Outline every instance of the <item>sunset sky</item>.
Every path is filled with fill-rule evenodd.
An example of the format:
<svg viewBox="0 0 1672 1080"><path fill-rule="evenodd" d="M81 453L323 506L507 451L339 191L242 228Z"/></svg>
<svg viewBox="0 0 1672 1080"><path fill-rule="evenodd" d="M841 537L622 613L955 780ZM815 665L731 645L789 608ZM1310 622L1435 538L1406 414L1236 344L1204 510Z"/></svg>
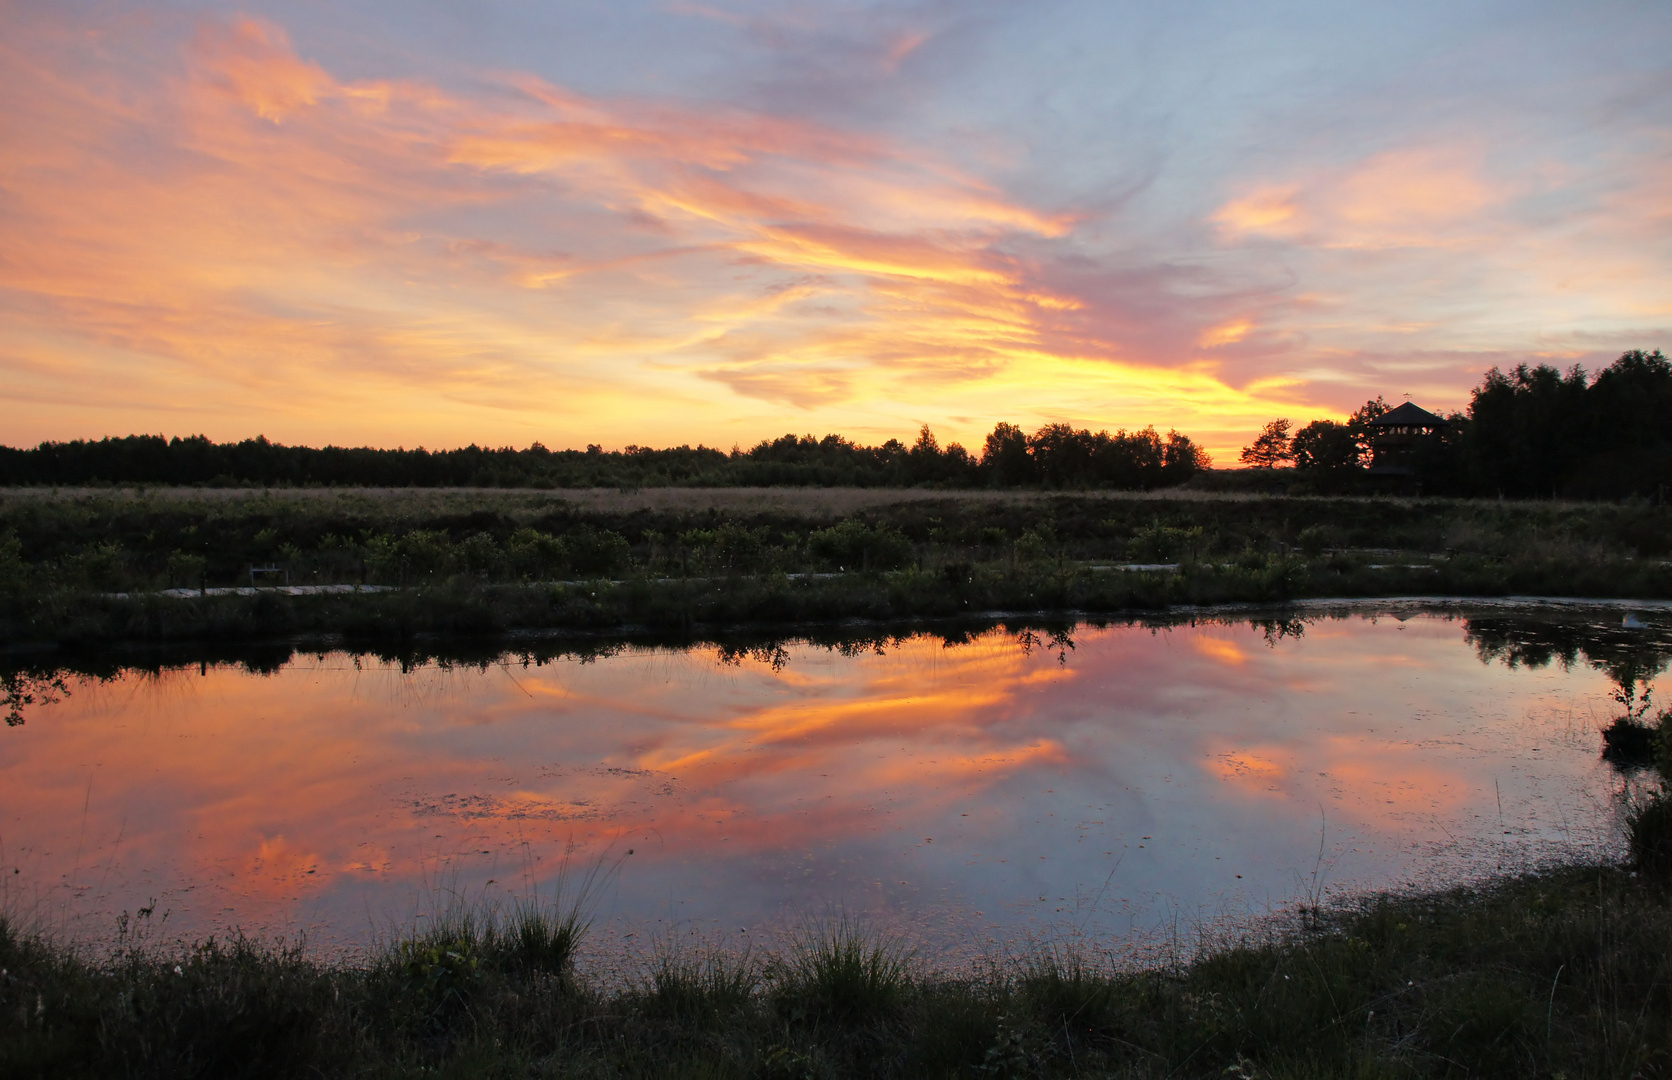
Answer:
<svg viewBox="0 0 1672 1080"><path fill-rule="evenodd" d="M145 432L356 445L744 445L785 432L911 439L920 423L974 446L995 422L1185 430L1226 464L1267 418L1337 416L1377 393L1442 411L1463 406L1484 369L1525 360L1600 366L1624 349L1672 346L1672 5L1645 4L1152 2L698 3L415 0L213 3L0 2L0 444Z"/></svg>

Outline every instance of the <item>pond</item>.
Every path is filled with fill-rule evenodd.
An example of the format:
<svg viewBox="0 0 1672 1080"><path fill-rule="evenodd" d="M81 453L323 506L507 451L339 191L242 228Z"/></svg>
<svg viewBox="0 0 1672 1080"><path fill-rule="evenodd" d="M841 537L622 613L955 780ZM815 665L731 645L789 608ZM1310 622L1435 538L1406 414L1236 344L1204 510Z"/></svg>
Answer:
<svg viewBox="0 0 1672 1080"><path fill-rule="evenodd" d="M997 624L953 633L831 633L821 638L676 647L532 642L493 657L386 657L338 649L233 660L18 669L6 676L15 722L0 731L0 863L6 908L90 941L111 938L123 913L170 937L242 931L304 938L316 950L353 950L459 896L478 904L590 886L594 956L625 955L676 934L759 944L838 911L906 936L927 957L958 960L1065 935L1136 945L1353 891L1446 885L1529 864L1617 851L1619 778L1600 757L1599 728L1648 690L1672 653L1672 612L1644 609L1368 606L1047 628Z"/></svg>

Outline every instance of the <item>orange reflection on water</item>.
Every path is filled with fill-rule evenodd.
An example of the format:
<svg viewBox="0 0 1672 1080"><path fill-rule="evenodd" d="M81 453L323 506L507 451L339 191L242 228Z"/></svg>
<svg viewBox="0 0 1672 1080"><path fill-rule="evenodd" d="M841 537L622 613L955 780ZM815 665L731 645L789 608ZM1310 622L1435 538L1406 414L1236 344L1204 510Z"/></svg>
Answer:
<svg viewBox="0 0 1672 1080"><path fill-rule="evenodd" d="M1235 642L1217 637L1204 635L1195 638L1193 642L1196 649L1205 657L1226 665L1239 666L1247 662L1248 654Z"/></svg>
<svg viewBox="0 0 1672 1080"><path fill-rule="evenodd" d="M1567 842L1604 785L1591 732L1554 731L1548 718L1605 697L1605 683L1591 670L1511 671L1481 664L1453 622L1350 619L1313 624L1301 639L1269 640L1258 626L1081 628L1060 658L995 631L954 647L925 636L859 655L791 645L785 665L722 662L712 651L634 650L584 663L400 670L343 654L300 660L267 677L228 666L73 686L73 695L0 735L0 858L14 868L9 896L93 932L155 897L181 929L307 930L322 944L363 941L369 924L402 916L439 884L489 896L551 885L561 865L619 867L600 902L603 924L626 928L657 922L769 926L833 903L884 914L928 936L1014 935L1065 919L1121 933L1171 904L1213 908L1280 900L1325 839L1343 883L1376 884L1465 870L1502 852L1498 799L1507 803L1523 847Z"/></svg>
<svg viewBox="0 0 1672 1080"><path fill-rule="evenodd" d="M1274 753L1270 748L1258 748L1250 750L1213 753L1208 760L1208 768L1218 779L1252 794L1282 794L1281 783L1287 779L1291 771L1287 766L1263 754Z"/></svg>
<svg viewBox="0 0 1672 1080"><path fill-rule="evenodd" d="M1330 800L1343 803L1356 823L1393 827L1393 818L1412 811L1435 812L1454 810L1464 802L1474 782L1467 766L1451 766L1422 749L1405 744L1331 735L1300 748L1257 745L1241 749L1212 752L1204 762L1207 773L1248 797L1288 800L1316 798L1319 789L1310 778L1328 781L1327 792Z"/></svg>

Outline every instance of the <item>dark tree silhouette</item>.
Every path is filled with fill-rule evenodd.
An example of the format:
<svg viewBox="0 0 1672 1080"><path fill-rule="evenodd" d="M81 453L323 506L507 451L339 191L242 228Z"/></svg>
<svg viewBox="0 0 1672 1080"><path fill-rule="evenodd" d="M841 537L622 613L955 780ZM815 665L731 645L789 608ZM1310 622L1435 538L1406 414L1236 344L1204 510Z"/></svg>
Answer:
<svg viewBox="0 0 1672 1080"><path fill-rule="evenodd" d="M1243 448L1239 458L1242 463L1259 468L1273 468L1291 459L1293 454L1289 432L1292 423L1287 419L1276 419L1266 424L1261 433L1251 444Z"/></svg>
<svg viewBox="0 0 1672 1080"><path fill-rule="evenodd" d="M1034 460L1030 454L1027 435L1016 425L1000 422L986 438L981 463L988 472L994 484L1000 487L1027 486L1035 480Z"/></svg>
<svg viewBox="0 0 1672 1080"><path fill-rule="evenodd" d="M1341 473L1359 469L1361 450L1359 440L1350 425L1325 419L1312 421L1295 433L1291 443L1292 455L1297 469L1309 472Z"/></svg>
<svg viewBox="0 0 1672 1080"><path fill-rule="evenodd" d="M1660 352L1628 351L1592 378L1577 364L1564 372L1548 365L1519 365L1508 373L1493 368L1473 394L1466 421L1447 454L1436 456L1435 467L1450 466L1456 475L1455 486L1477 493L1540 497L1619 497L1629 495L1662 495L1672 480L1672 363Z"/></svg>
<svg viewBox="0 0 1672 1080"><path fill-rule="evenodd" d="M988 437L980 461L956 442L943 448L927 425L910 448L894 438L868 448L833 433L822 438L789 434L729 453L704 446L662 449L634 446L612 452L594 444L583 450L552 450L537 442L526 450L469 447L447 451L285 447L262 438L218 445L199 435L187 439L146 436L43 444L28 450L0 447L0 485L59 485L129 483L237 486L509 487L784 486L1023 486L1147 488L1183 482L1207 465L1206 455L1175 430L1163 438L1153 430L1090 433L1064 424L1048 425L1030 438L1019 427L1001 422Z"/></svg>

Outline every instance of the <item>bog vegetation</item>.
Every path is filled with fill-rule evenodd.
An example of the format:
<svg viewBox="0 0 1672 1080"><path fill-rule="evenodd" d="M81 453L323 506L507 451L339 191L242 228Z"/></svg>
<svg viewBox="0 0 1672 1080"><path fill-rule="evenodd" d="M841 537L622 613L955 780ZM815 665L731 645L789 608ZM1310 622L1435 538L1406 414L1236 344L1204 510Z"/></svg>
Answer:
<svg viewBox="0 0 1672 1080"><path fill-rule="evenodd" d="M537 628L639 628L678 633L701 627L828 620L968 617L990 612L1151 610L1173 604L1276 601L1312 596L1557 594L1646 598L1672 596L1672 508L1648 502L1609 504L1266 497L1159 498L1120 494L914 495L845 506L751 498L694 505L611 495L592 503L538 494L501 492L117 493L0 496L0 641L84 643L117 640L246 639L316 631L399 638L430 631L484 633ZM285 585L378 590L297 595L272 586Z"/></svg>

